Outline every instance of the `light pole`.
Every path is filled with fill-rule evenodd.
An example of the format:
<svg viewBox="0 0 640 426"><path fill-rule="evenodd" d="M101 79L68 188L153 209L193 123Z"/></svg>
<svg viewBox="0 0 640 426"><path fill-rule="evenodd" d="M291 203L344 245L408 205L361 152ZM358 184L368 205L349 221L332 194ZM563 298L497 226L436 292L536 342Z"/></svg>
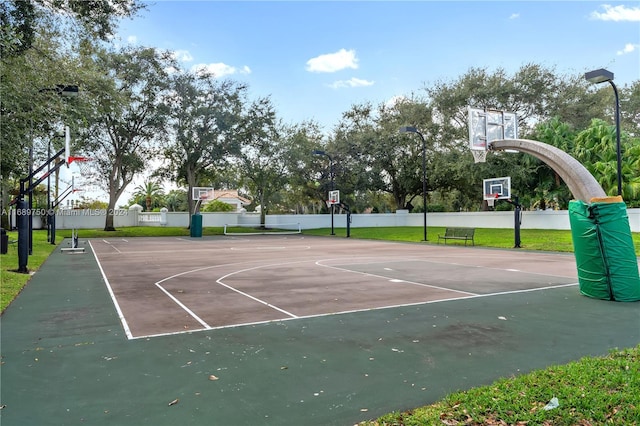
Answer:
<svg viewBox="0 0 640 426"><path fill-rule="evenodd" d="M404 126L399 129L399 133L415 133L419 135L422 141L422 183L423 213L423 227L424 241L427 241L427 212L426 189L426 142L424 136L418 131L416 127L410 126Z"/></svg>
<svg viewBox="0 0 640 426"><path fill-rule="evenodd" d="M617 88L613 81L614 77L613 73L605 69L599 69L585 73L585 79L592 83L597 84L605 82L609 82L614 91L615 97L615 114L616 136L617 171L617 183L618 195L622 195L622 183L621 160L620 126L620 116L619 97Z"/></svg>
<svg viewBox="0 0 640 426"><path fill-rule="evenodd" d="M332 157L323 150L314 150L311 154L325 156L329 159L330 165L330 173L331 191L335 190L334 189L334 181L333 162ZM330 208L331 214L331 235L335 235L334 230L334 206L332 203Z"/></svg>

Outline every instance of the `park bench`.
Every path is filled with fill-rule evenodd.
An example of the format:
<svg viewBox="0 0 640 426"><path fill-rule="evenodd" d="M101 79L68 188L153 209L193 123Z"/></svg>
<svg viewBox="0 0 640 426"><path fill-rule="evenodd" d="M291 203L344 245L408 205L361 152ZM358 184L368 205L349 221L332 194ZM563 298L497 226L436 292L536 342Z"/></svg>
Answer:
<svg viewBox="0 0 640 426"><path fill-rule="evenodd" d="M438 244L442 238L445 242L450 239L455 240L465 240L465 246L467 245L467 241L471 241L473 246L474 244L475 246L474 239L475 228L457 227L447 227L444 235L438 235Z"/></svg>

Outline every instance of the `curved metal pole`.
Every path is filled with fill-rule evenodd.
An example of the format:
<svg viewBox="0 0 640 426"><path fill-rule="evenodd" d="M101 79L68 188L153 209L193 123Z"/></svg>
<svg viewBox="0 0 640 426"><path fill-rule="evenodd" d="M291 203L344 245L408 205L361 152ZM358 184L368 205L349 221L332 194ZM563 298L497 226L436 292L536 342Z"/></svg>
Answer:
<svg viewBox="0 0 640 426"><path fill-rule="evenodd" d="M592 197L605 197L606 194L600 185L596 180L582 164L565 152L551 145L536 141L524 139L506 139L492 141L488 149L499 151L507 149L513 149L530 154L541 160L552 168L562 179L567 185L574 197L589 204Z"/></svg>

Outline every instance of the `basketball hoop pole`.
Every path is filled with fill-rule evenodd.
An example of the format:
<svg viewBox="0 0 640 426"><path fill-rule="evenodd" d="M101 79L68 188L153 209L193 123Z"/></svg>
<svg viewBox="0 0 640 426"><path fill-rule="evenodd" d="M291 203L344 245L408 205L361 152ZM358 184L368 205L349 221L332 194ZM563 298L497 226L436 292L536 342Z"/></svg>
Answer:
<svg viewBox="0 0 640 426"><path fill-rule="evenodd" d="M31 242L32 234L31 221L32 217L31 210L31 206L24 201L24 196L28 194L31 202L33 190L41 183L50 176L50 174L58 170L65 162L58 162L51 168L49 164L66 151L62 149L55 154L47 159L47 161L35 170L31 171L27 177L20 179L20 188L16 199L11 202L11 204L17 203L17 209L21 210L23 214L17 216L18 238L18 273L28 273L27 264L28 266L28 257L31 253ZM49 167L48 171L42 176L34 181L34 176L42 171L45 167ZM28 208L30 214L25 214Z"/></svg>
<svg viewBox="0 0 640 426"><path fill-rule="evenodd" d="M335 191L334 184L334 176L333 161L331 156L322 150L316 150L312 151L312 155L320 155L325 156L329 159L330 167L330 173L331 191ZM331 213L331 235L335 235L334 230L334 203L332 202L330 207Z"/></svg>
<svg viewBox="0 0 640 426"><path fill-rule="evenodd" d="M520 230L521 220L521 207L518 196L514 196L514 200L508 199L504 200L511 204L515 206L514 215L514 248L521 248Z"/></svg>

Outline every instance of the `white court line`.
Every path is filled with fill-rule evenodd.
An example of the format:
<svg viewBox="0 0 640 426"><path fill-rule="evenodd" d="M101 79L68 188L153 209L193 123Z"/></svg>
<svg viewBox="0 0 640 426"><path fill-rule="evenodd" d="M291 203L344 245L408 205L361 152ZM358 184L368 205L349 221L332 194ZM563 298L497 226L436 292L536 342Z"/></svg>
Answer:
<svg viewBox="0 0 640 426"><path fill-rule="evenodd" d="M337 259L325 259L314 262L319 266L352 273L367 276L385 279L389 281L393 280L392 278L370 273L366 273L358 271L355 271L344 268L322 264L321 262L335 260ZM478 294L469 292L458 290L437 286L427 284L404 280L400 280L399 282L420 286L426 287L459 293L474 296Z"/></svg>
<svg viewBox="0 0 640 426"><path fill-rule="evenodd" d="M272 264L262 265L232 272L219 278L216 282L222 286L280 312L293 318L298 318L298 316L258 298L251 295L226 284L222 282L222 280L235 274L266 267L278 266L295 263L309 262L312 260L303 260L303 261L280 263L281 264ZM226 264L224 265L216 265L198 268L191 270L182 272L165 278L155 283L154 284L179 306L206 329L214 329L199 317L161 285L164 282L180 276L209 269L219 268L225 266L231 266L235 264ZM194 332L198 330L190 330Z"/></svg>
<svg viewBox="0 0 640 426"><path fill-rule="evenodd" d="M310 262L310 260L304 260L302 261L288 262L275 264L263 265L232 272L219 278L216 282L221 285L244 296L285 314L293 318L299 318L296 315L278 307L258 298L251 295L226 284L221 281L225 279L236 274L267 267L279 266L292 264L299 263L303 263Z"/></svg>
<svg viewBox="0 0 640 426"><path fill-rule="evenodd" d="M119 253L123 253L120 250L111 243L108 241L103 239L102 242L108 245L113 249Z"/></svg>
<svg viewBox="0 0 640 426"><path fill-rule="evenodd" d="M523 293L574 286L578 286L578 283L572 283L531 289L519 290L466 296L427 301L385 306L381 307L367 308L352 310L329 313L317 314L295 317L297 318L286 318L253 322L220 326L211 328L208 330L215 330L240 327L251 326L288 321L299 319L321 318L332 316L392 309L397 308L407 307L465 300L470 300L474 299L512 294ZM208 331L204 329L180 331L134 337L133 339L139 339L168 336L203 331Z"/></svg>
<svg viewBox="0 0 640 426"><path fill-rule="evenodd" d="M416 261L444 265L451 265L472 268L480 268L490 270L512 272L518 272L523 274L527 274L560 278L567 278L571 279L576 277L565 275L552 274L541 272L526 271L518 269L501 268L488 266L470 264L454 262L445 262L437 260L425 259L421 257L400 257L396 258L390 257L378 257L368 256L361 259L371 259L370 263L380 263L381 258L383 262L399 262ZM340 258L326 259L320 261L333 261L337 260L342 262L343 264L345 259ZM394 270L389 268L385 268L385 270ZM321 265L327 267L332 267L327 265ZM447 260L449 257L445 257ZM357 264L363 264L362 262Z"/></svg>
<svg viewBox="0 0 640 426"><path fill-rule="evenodd" d="M90 240L88 242L92 250L94 257L99 268L106 286L116 310L126 335L129 340L133 339L133 337L127 322L119 305L116 298L114 293L111 287L108 279L93 247Z"/></svg>
<svg viewBox="0 0 640 426"><path fill-rule="evenodd" d="M192 311L158 283L156 281L155 285L172 300L192 317L198 322L206 329L211 329L211 327L203 320L199 317Z"/></svg>

